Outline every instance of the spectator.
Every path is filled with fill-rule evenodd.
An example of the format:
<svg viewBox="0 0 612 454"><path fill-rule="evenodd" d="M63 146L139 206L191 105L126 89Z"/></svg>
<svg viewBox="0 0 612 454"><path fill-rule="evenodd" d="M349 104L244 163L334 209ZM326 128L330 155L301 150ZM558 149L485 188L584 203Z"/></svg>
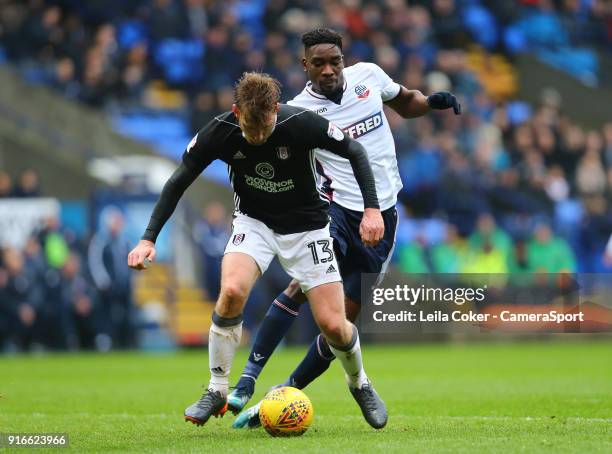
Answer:
<svg viewBox="0 0 612 454"><path fill-rule="evenodd" d="M513 245L512 240L509 235L497 226L494 217L489 213L484 213L479 216L477 222L477 230L469 236L469 245L472 250L483 250L492 249L500 252L507 265L510 258ZM491 246L485 246L488 242Z"/></svg>
<svg viewBox="0 0 612 454"><path fill-rule="evenodd" d="M30 169L26 169L20 174L18 183L14 193L14 197L39 197L41 194L38 174L34 170Z"/></svg>
<svg viewBox="0 0 612 454"><path fill-rule="evenodd" d="M71 253L62 269L61 282L61 300L68 326L66 329L68 337L68 343L71 348L94 349L99 322L96 312L94 290L83 274L81 266L81 261L78 255Z"/></svg>
<svg viewBox="0 0 612 454"><path fill-rule="evenodd" d="M203 211L203 216L194 229L194 237L196 242L200 245L200 249L202 256L202 267L204 272L204 276L203 282L209 298L213 301L217 299L220 288L221 262L227 242L231 234L230 221L224 206L218 202L211 202Z"/></svg>
<svg viewBox="0 0 612 454"><path fill-rule="evenodd" d="M433 271L437 273L459 273L468 254L469 250L466 241L460 236L456 227L451 224L447 224L446 231L446 236L444 242L434 245L431 249L431 259Z"/></svg>
<svg viewBox="0 0 612 454"><path fill-rule="evenodd" d="M535 226L533 238L527 243L527 260L530 271L534 273L545 273L576 272L576 263L574 255L566 241L561 238L554 235L550 226L547 223L541 222Z"/></svg>
<svg viewBox="0 0 612 454"><path fill-rule="evenodd" d="M0 198L5 198L12 197L13 195L12 180L10 175L6 172L0 170Z"/></svg>
<svg viewBox="0 0 612 454"><path fill-rule="evenodd" d="M131 273L127 265L126 258L130 249L128 242L122 236L124 224L123 214L116 208L103 213L102 219L104 228L96 232L91 241L88 252L88 260L89 270L100 296L101 303L100 311L104 326L102 330L105 334L111 337L113 347L122 348L132 348L136 346L136 341L134 335L134 309L132 299L132 288Z"/></svg>
<svg viewBox="0 0 612 454"><path fill-rule="evenodd" d="M548 171L545 183L545 191L549 198L556 203L564 201L568 199L570 192L570 187L568 182L565 177L562 167L558 165L553 165Z"/></svg>
<svg viewBox="0 0 612 454"><path fill-rule="evenodd" d="M591 149L585 152L578 165L576 172L576 185L579 193L583 196L603 195L607 184L605 171L601 162L600 156L596 150Z"/></svg>
<svg viewBox="0 0 612 454"><path fill-rule="evenodd" d="M53 215L44 220L44 224L38 236L44 251L45 260L48 266L59 270L64 264L67 258L69 251L69 249L65 238L61 231L61 227L59 219Z"/></svg>
<svg viewBox="0 0 612 454"><path fill-rule="evenodd" d="M471 248L465 261L461 269L461 273L470 273L507 274L508 270L508 260L506 252L499 245L495 245L491 237L485 237L482 242Z"/></svg>
<svg viewBox="0 0 612 454"><path fill-rule="evenodd" d="M23 255L19 251L12 249L6 249L3 254L3 263L6 268L7 278L4 294L4 305L9 323L7 337L9 341L20 350L29 350L36 344L40 345L40 340L37 336L36 325L42 300L44 289L41 282L25 270Z"/></svg>
<svg viewBox="0 0 612 454"><path fill-rule="evenodd" d="M74 62L70 57L64 57L57 62L55 66L53 76L52 74L51 86L69 99L76 99L79 94L80 86L76 78L75 72L76 70Z"/></svg>

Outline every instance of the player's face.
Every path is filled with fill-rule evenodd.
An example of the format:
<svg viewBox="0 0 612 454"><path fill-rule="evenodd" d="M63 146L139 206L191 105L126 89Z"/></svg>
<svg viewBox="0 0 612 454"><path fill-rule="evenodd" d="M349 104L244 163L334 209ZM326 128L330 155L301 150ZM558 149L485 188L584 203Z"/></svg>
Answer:
<svg viewBox="0 0 612 454"><path fill-rule="evenodd" d="M277 104L275 109L262 117L254 117L247 112L241 112L238 107L234 105L232 110L237 118L243 134L248 143L252 145L263 145L271 135L275 127L279 105Z"/></svg>
<svg viewBox="0 0 612 454"><path fill-rule="evenodd" d="M331 44L317 44L307 49L305 56L302 62L315 91L324 95L328 95L332 94L342 87L344 82L342 72L344 65L342 52L338 46Z"/></svg>

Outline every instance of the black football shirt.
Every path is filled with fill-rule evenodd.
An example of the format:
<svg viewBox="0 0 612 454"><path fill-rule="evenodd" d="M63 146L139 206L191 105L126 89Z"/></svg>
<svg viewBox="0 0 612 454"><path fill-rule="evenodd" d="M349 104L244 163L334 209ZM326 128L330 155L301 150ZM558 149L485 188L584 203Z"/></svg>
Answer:
<svg viewBox="0 0 612 454"><path fill-rule="evenodd" d="M314 148L322 148L345 156L350 139L338 128L325 119L308 110L286 105L281 105L273 133L263 145L251 145L244 138L235 115L231 112L224 113L214 119L198 132L183 155L183 162L188 168L201 172L216 158L227 163L230 180L233 187L236 211L261 221L276 233L287 234L319 229L328 223L329 200L317 183Z"/></svg>

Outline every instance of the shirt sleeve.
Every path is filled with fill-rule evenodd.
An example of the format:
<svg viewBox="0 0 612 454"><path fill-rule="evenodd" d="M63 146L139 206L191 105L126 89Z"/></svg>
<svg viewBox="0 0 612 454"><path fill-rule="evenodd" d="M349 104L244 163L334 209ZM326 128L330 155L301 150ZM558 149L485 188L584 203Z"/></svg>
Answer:
<svg viewBox="0 0 612 454"><path fill-rule="evenodd" d="M390 100L396 97L399 93L401 89L400 85L392 80L390 76L387 75L384 70L377 65L373 63L361 63L365 66L371 71L379 86L381 94L382 101L385 102Z"/></svg>
<svg viewBox="0 0 612 454"><path fill-rule="evenodd" d="M195 135L187 146L183 156L182 162L166 183L155 206L148 225L141 239L155 242L161 230L174 211L185 190L193 183L198 176L217 156L216 150L219 149L219 121L214 119Z"/></svg>
<svg viewBox="0 0 612 454"><path fill-rule="evenodd" d="M191 170L200 173L213 161L218 157L218 151L220 147L219 132L221 124L217 119L213 119L196 134L187 146L182 158L183 163Z"/></svg>

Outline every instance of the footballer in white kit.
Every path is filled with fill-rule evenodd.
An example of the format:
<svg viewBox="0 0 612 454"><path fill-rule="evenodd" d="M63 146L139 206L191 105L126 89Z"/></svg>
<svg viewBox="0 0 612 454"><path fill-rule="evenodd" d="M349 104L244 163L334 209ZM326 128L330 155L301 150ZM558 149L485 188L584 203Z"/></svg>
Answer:
<svg viewBox="0 0 612 454"><path fill-rule="evenodd" d="M373 172L385 231L383 239L374 247L366 247L359 238L359 223L365 207L349 161L322 149L316 149L316 164L321 186L330 202L330 232L343 281L347 318L354 321L361 309L361 273L384 273L393 253L397 224L396 200L402 187L391 130L383 111L383 105L387 105L404 118L420 117L434 109L453 109L455 114L460 114L460 105L454 95L448 92L439 92L427 97L417 90L410 90L395 82L379 67L372 63L360 63L344 68L342 49L342 37L331 29L316 29L302 35L305 54L302 62L309 79L303 91L287 104L308 109L324 117L341 130L364 146ZM273 302L255 338L248 362L238 383L228 398L228 406L235 412L241 410L253 394L255 382L271 354L288 330L305 298L298 285L294 281ZM324 337L320 335L314 341L302 362L283 384L302 389L325 371L334 357ZM235 428L258 425L257 404L241 414L234 424Z"/></svg>
<svg viewBox="0 0 612 454"><path fill-rule="evenodd" d="M306 108L323 116L365 147L375 177L381 211L394 206L402 186L396 158L394 139L383 111L383 103L391 100L399 94L401 86L393 81L380 67L372 63L358 63L343 70L344 82L341 99L339 104L314 91L310 81L303 91L287 104ZM326 150L316 149L316 156L319 163L318 170L323 179L323 185L332 201L350 210L363 211L363 201L349 161L338 157Z"/></svg>

